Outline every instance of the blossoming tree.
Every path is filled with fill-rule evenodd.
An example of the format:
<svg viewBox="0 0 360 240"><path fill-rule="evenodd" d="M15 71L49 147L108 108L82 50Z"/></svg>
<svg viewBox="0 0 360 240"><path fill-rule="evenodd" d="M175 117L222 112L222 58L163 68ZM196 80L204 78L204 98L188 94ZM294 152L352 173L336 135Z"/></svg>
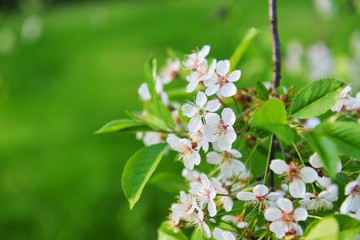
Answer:
<svg viewBox="0 0 360 240"><path fill-rule="evenodd" d="M287 89L280 85L281 75L280 43L277 29L276 0L269 0L270 23L273 43L273 79L269 87L258 81L253 89L237 88L238 82L242 81L238 64L248 44L260 32L254 28L250 30L229 60L219 60L209 57L211 47L206 45L183 58L173 52L164 67L158 73L155 58L150 58L145 67L145 81L140 87L138 92L144 106L142 113L128 113L130 118L112 121L100 129L97 133L114 132L136 132L138 138L143 140L145 147L136 152L128 161L123 172L122 185L131 209L140 198L143 189L163 157L171 151L177 152L179 164L183 164L182 178L186 185L180 184L178 197L170 207L169 218L158 228L159 239L193 239L212 238L218 240L251 239L355 239L360 231L360 186L359 163L356 159L360 159L360 127L359 123L360 97L351 97L351 87L338 80L329 78L313 81L298 91L294 86ZM175 89L170 86L174 80L183 82L183 87ZM167 177L165 181L176 182L178 178Z"/></svg>

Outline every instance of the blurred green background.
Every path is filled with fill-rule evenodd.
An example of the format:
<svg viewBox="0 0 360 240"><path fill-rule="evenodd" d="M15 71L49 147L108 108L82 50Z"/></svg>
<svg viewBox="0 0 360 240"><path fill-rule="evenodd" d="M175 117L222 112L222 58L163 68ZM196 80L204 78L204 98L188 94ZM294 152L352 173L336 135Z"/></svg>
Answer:
<svg viewBox="0 0 360 240"><path fill-rule="evenodd" d="M109 1L78 1L2 0L0 14L0 238L8 240L34 239L39 240L56 239L156 239L156 231L161 222L165 219L174 196L150 184L145 189L141 199L131 212L121 188L121 173L126 160L143 145L131 134L94 135L93 132L109 121L126 117L125 110L141 110L141 103L138 99L137 89L143 80L143 66L150 55L154 54L161 64L165 62L168 47L185 53L209 43L212 48L210 55L220 59L229 58L248 28L255 27L262 30L262 34L256 37L241 62L242 77L238 87L253 85L256 80L267 81L271 80L271 41L269 32L267 1L259 0L245 0ZM355 89L359 87L360 67L360 33L359 0L324 1L310 0L295 1L279 0L279 28L284 60L283 83L288 87L294 83L301 86L315 77L333 76L347 82L352 82ZM180 173L182 165L167 157L161 163L158 170L169 169Z"/></svg>

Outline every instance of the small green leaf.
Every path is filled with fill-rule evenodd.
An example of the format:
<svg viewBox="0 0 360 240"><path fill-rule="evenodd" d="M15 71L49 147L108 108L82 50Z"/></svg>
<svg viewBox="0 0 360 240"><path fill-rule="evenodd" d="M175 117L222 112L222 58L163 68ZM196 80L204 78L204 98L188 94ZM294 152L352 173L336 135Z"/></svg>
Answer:
<svg viewBox="0 0 360 240"><path fill-rule="evenodd" d="M156 91L156 80L157 62L155 58L153 57L151 57L147 62L145 65L145 72L144 70L145 76L145 80L148 86L151 97L151 101L153 105L153 109L154 109L156 115L160 117L161 116L161 112L160 101Z"/></svg>
<svg viewBox="0 0 360 240"><path fill-rule="evenodd" d="M334 215L334 217L338 222L340 230L339 236L338 239L345 240L351 240L356 239L360 231L360 221L359 221L356 219L347 215L346 215L336 214L338 215Z"/></svg>
<svg viewBox="0 0 360 240"><path fill-rule="evenodd" d="M179 108L178 113L178 115L181 121L185 122L183 123L188 123L190 120L190 118L189 118L184 115L183 116L183 112L181 108Z"/></svg>
<svg viewBox="0 0 360 240"><path fill-rule="evenodd" d="M169 109L161 102L160 101L160 105L161 115L167 126L169 126L171 128L175 128L175 123L171 113Z"/></svg>
<svg viewBox="0 0 360 240"><path fill-rule="evenodd" d="M160 143L146 147L137 151L135 154L130 157L125 166L122 177L122 186L125 194L130 204L130 209L132 209L135 204L140 198L142 192L147 182L155 170L163 156L167 144Z"/></svg>
<svg viewBox="0 0 360 240"><path fill-rule="evenodd" d="M159 173L151 178L149 182L156 185L164 191L171 193L177 194L181 191L184 191L188 189L188 185L184 183L184 179L179 175L171 172L161 172L163 173Z"/></svg>
<svg viewBox="0 0 360 240"><path fill-rule="evenodd" d="M338 239L339 227L337 220L333 217L328 217L326 218L325 218L320 221L315 225L313 227L309 232L305 238L305 240L336 240Z"/></svg>
<svg viewBox="0 0 360 240"><path fill-rule="evenodd" d="M137 121L129 119L121 119L119 120L114 120L108 123L102 127L102 128L95 132L96 134L112 132L131 132L144 131L148 131L152 129L150 128L146 125Z"/></svg>
<svg viewBox="0 0 360 240"><path fill-rule="evenodd" d="M252 41L256 35L257 35L262 32L261 31L255 28L251 28L246 32L245 36L237 47L234 53L230 59L230 71L232 71L236 69L241 59L249 45Z"/></svg>
<svg viewBox="0 0 360 240"><path fill-rule="evenodd" d="M131 112L126 112L128 116L129 116L135 120L144 124L148 126L156 131L157 130L161 131L165 131L165 132L169 130L168 127L164 121L160 118L152 114L147 114L146 117L142 117L138 114L130 113Z"/></svg>
<svg viewBox="0 0 360 240"><path fill-rule="evenodd" d="M184 233L179 229L178 228L178 232L175 233L172 229L169 228L169 224L167 222L163 222L158 230L158 240L188 240L188 239Z"/></svg>
<svg viewBox="0 0 360 240"><path fill-rule="evenodd" d="M309 118L318 116L324 113L334 106L338 99L344 87L345 87L345 83L331 78L327 78L314 81L308 84L297 93L290 108L290 112L294 117L299 118Z"/></svg>
<svg viewBox="0 0 360 240"><path fill-rule="evenodd" d="M269 92L266 88L262 82L258 81L257 80L255 87L258 95L261 100L268 100L269 96Z"/></svg>
<svg viewBox="0 0 360 240"><path fill-rule="evenodd" d="M325 168L332 177L334 177L336 173L336 167L338 163L339 159L338 158L337 149L334 143L325 135L320 134L316 132L312 131L307 134L306 137L312 148L319 156L324 165Z"/></svg>
<svg viewBox="0 0 360 240"><path fill-rule="evenodd" d="M260 211L256 208L253 208L251 212L248 214L246 216L244 220L246 222L248 222L254 219L259 212Z"/></svg>

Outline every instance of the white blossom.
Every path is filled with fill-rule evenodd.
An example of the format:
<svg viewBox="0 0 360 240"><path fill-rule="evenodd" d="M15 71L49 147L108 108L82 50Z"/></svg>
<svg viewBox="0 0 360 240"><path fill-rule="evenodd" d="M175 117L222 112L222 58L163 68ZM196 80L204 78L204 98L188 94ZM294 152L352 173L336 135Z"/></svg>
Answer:
<svg viewBox="0 0 360 240"><path fill-rule="evenodd" d="M216 70L217 76L216 78L211 78L203 82L206 87L208 87L205 92L209 96L214 94L218 92L220 92L222 96L226 97L230 97L235 95L237 92L237 88L233 82L235 82L239 80L241 75L241 71L240 70L236 70L232 72L229 74L230 68L230 61L228 60L222 60L224 61L219 61L216 66Z"/></svg>
<svg viewBox="0 0 360 240"><path fill-rule="evenodd" d="M340 112L344 110L344 109L349 110L360 108L358 102L356 98L351 97L351 93L352 89L349 85L345 87L341 93L338 100L334 106L330 109L334 112Z"/></svg>
<svg viewBox="0 0 360 240"><path fill-rule="evenodd" d="M200 181L200 177L201 173L196 170L191 170L191 171L185 168L182 171L182 175L187 181L191 182L195 182Z"/></svg>
<svg viewBox="0 0 360 240"><path fill-rule="evenodd" d="M298 223L298 221L305 221L308 216L306 209L302 208L293 209L293 204L289 199L281 198L276 202L279 208L271 207L265 210L264 216L266 220L272 222L270 225L270 230L275 233L277 238L284 238L285 234L291 231L295 231L297 236L303 235L302 229Z"/></svg>
<svg viewBox="0 0 360 240"><path fill-rule="evenodd" d="M276 207L276 201L283 196L281 194L277 192L273 192L269 193L269 190L267 186L260 184L256 186L255 186L252 192L240 192L237 194L237 198L242 201L249 201L249 203L254 205L255 207L259 207L259 209L263 210L264 208L271 207Z"/></svg>
<svg viewBox="0 0 360 240"><path fill-rule="evenodd" d="M324 210L333 208L333 204L332 202L337 200L337 196L334 195L327 191L323 191L316 195L312 193L305 193L302 198L304 199L300 201L301 206L309 210L319 210L324 209Z"/></svg>
<svg viewBox="0 0 360 240"><path fill-rule="evenodd" d="M204 234L206 238L210 238L212 234L211 233L210 229L206 222L204 220L204 214L201 209L197 209L198 211L197 213L193 212L191 215L191 220L190 218L191 225L195 226L199 230L200 228L201 233Z"/></svg>
<svg viewBox="0 0 360 240"><path fill-rule="evenodd" d="M161 79L163 84L167 84L171 82L177 75L179 73L180 67L181 64L179 59L175 59L173 62L173 60L169 58L166 63L165 67L161 70L160 75Z"/></svg>
<svg viewBox="0 0 360 240"><path fill-rule="evenodd" d="M214 200L216 196L216 191L214 187L212 186L210 181L206 175L202 173L200 177L201 181L199 182L194 182L190 184L191 189L190 192L194 194L199 203L199 205L202 209L206 205L208 205L208 210L211 217L215 216L217 211L216 209L216 205L214 201Z"/></svg>
<svg viewBox="0 0 360 240"><path fill-rule="evenodd" d="M146 132L143 137L143 141L145 146L146 146L155 145L153 144L161 143L165 142L166 138L166 135L164 133L158 132Z"/></svg>
<svg viewBox="0 0 360 240"><path fill-rule="evenodd" d="M315 168L320 168L324 167L324 165L321 160L318 154L316 152L310 156L309 161L310 165ZM336 168L336 173L337 173L341 172L342 168L342 164L341 161L338 161Z"/></svg>
<svg viewBox="0 0 360 240"><path fill-rule="evenodd" d="M203 92L199 91L196 96L195 103L190 102L182 106L183 115L187 116L187 117L191 118L188 127L190 132L195 132L201 129L203 125L203 122L207 114L210 113L217 111L219 109L221 105L219 101L217 100L212 100L208 102L207 103L207 98L205 94Z"/></svg>
<svg viewBox="0 0 360 240"><path fill-rule="evenodd" d="M179 202L177 204L173 204L171 208L172 212L172 217L177 218L188 218L195 210L198 207L196 201L195 197L191 194L187 194L181 190L179 198Z"/></svg>
<svg viewBox="0 0 360 240"><path fill-rule="evenodd" d="M194 91L200 82L203 82L210 79L216 77L214 76L216 64L216 60L214 59L211 64L209 68L208 67L207 61L205 58L205 61L200 64L196 71L192 71L189 76L186 77L186 80L189 82L185 91L189 93Z"/></svg>
<svg viewBox="0 0 360 240"><path fill-rule="evenodd" d="M222 185L226 185L226 183L223 183L218 180L220 179L214 178L211 179L213 185L215 189L217 194L218 194L227 195L229 194L229 191ZM221 203L225 210L227 212L231 211L233 207L233 201L231 197L227 196L220 196L218 195L217 200Z"/></svg>
<svg viewBox="0 0 360 240"><path fill-rule="evenodd" d="M221 175L225 177L226 178L230 178L239 175L239 173L245 170L245 166L242 162L237 159L242 157L241 153L237 150L236 149L232 149L228 151L225 150L220 153L213 151L208 153L206 157L206 159L209 164L220 165L220 167ZM215 143L213 146L215 150L220 151L222 150L218 149L217 150L217 146Z"/></svg>
<svg viewBox="0 0 360 240"><path fill-rule="evenodd" d="M198 145L199 151L201 147L205 153L208 151L209 147L209 143L205 137L203 135L203 126L200 130L193 132L189 132L189 136L193 144L194 143Z"/></svg>
<svg viewBox="0 0 360 240"><path fill-rule="evenodd" d="M248 222L245 222L244 220L244 216L240 215L235 216L231 215L226 215L221 218L221 219L227 221L228 221L232 223L238 227L239 228L246 228L248 226Z"/></svg>
<svg viewBox="0 0 360 240"><path fill-rule="evenodd" d="M230 232L224 231L219 228L216 227L213 232L213 236L215 239L216 240L236 240L235 236Z"/></svg>
<svg viewBox="0 0 360 240"><path fill-rule="evenodd" d="M205 45L200 51L194 51L192 54L188 55L188 57L186 61L184 63L185 68L189 70L198 69L201 64L205 61L206 61L206 57L209 53L210 51L210 47L209 45Z"/></svg>
<svg viewBox="0 0 360 240"><path fill-rule="evenodd" d="M169 105L169 102L167 93L163 91L163 87L161 78L158 76L157 75L155 82L155 90L157 94L158 95L159 95L162 101L165 106ZM148 85L145 81L144 83L141 84L138 90L138 93L142 101L147 101L151 99L151 96Z"/></svg>
<svg viewBox="0 0 360 240"><path fill-rule="evenodd" d="M169 134L167 140L171 148L180 153L180 155L179 159L183 161L184 165L187 169L192 170L194 167L194 165L199 165L201 160L201 158L197 148L193 148L192 143L187 139L181 139L175 135L173 134Z"/></svg>
<svg viewBox="0 0 360 240"><path fill-rule="evenodd" d="M312 129L314 128L321 123L320 119L315 117L313 118L306 119L305 123L303 124L304 128L308 129Z"/></svg>
<svg viewBox="0 0 360 240"><path fill-rule="evenodd" d="M306 183L311 183L317 180L318 176L317 172L313 168L309 167L303 167L301 168L294 165L296 164L290 163L289 165L284 161L279 159L275 159L271 161L270 168L274 173L279 174L284 174L286 180L290 182L289 185L289 191L291 195L296 198L300 198L305 194L306 190Z"/></svg>
<svg viewBox="0 0 360 240"><path fill-rule="evenodd" d="M236 119L235 113L229 108L225 108L221 114L221 120L219 115L214 113L210 113L206 115L205 120L206 124L204 126L204 135L206 139L210 142L216 142L218 146L221 150L230 150L233 142L236 140L237 136L233 127Z"/></svg>
<svg viewBox="0 0 360 240"><path fill-rule="evenodd" d="M360 207L360 175L359 175L356 180L348 183L345 188L345 195L348 196L344 201L341 206L340 211L342 214L346 214L350 212L356 212Z"/></svg>
<svg viewBox="0 0 360 240"><path fill-rule="evenodd" d="M328 192L335 196L336 196L336 201L338 197L338 186L336 184L332 184L331 178L325 177L324 176L322 177L317 179L317 181L323 189L323 190Z"/></svg>

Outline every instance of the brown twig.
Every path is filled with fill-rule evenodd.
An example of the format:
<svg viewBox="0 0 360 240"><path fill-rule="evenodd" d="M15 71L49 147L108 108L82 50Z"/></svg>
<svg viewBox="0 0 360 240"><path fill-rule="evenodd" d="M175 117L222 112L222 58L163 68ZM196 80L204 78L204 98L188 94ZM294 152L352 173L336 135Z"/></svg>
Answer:
<svg viewBox="0 0 360 240"><path fill-rule="evenodd" d="M280 43L278 31L277 20L277 0L269 0L269 16L270 26L272 38L272 56L273 72L272 85L272 89L275 93L276 88L279 87L280 83L281 75L281 64L280 47ZM275 136L272 143L270 155L269 164L271 164L271 161L274 159L277 146L277 140ZM273 190L274 188L274 176L272 171L270 171L268 181L269 185Z"/></svg>

